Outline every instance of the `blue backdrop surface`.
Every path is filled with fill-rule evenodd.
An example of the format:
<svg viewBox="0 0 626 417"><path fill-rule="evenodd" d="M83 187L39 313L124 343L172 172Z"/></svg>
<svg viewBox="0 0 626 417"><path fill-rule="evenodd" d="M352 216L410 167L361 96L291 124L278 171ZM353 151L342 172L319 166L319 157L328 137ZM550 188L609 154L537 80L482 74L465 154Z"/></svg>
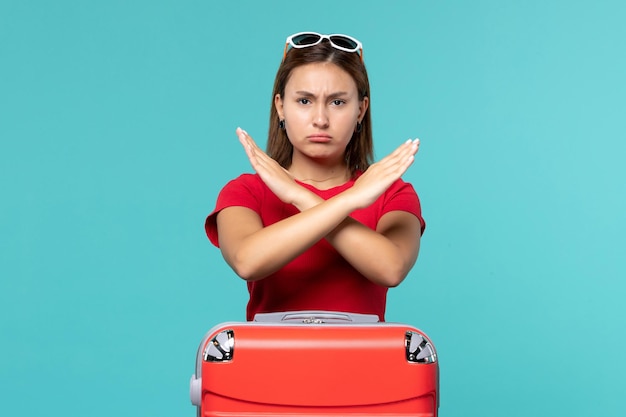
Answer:
<svg viewBox="0 0 626 417"><path fill-rule="evenodd" d="M5 1L0 2L0 263L0 415L192 416L187 390L198 344L205 331L221 321L243 320L247 291L204 236L203 223L225 181L251 169L233 131L240 125L265 144L272 84L287 34L305 30L351 34L362 41L373 92L371 101L377 157L382 157L409 137L421 137L421 152L404 179L414 184L421 198L427 226L418 263L402 286L390 291L387 320L415 324L433 337L441 359L441 416L623 416L625 317L626 170L624 166L626 105L625 3L618 1L435 2L321 1L299 5L286 1Z"/></svg>

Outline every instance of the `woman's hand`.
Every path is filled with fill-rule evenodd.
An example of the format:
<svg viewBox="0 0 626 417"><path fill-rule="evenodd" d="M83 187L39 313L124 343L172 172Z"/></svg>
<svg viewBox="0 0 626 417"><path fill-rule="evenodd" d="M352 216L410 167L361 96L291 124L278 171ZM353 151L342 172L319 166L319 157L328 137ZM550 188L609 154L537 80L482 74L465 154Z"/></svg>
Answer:
<svg viewBox="0 0 626 417"><path fill-rule="evenodd" d="M413 140L409 139L386 157L373 164L358 178L353 187L345 191L352 193L357 202L358 207L361 208L369 206L393 184L398 179L404 174L414 161L415 155L419 149L419 139Z"/></svg>
<svg viewBox="0 0 626 417"><path fill-rule="evenodd" d="M291 174L262 150L258 146L245 130L237 128L236 132L240 141L253 168L263 181L278 198L285 203L297 205L309 191L297 184Z"/></svg>

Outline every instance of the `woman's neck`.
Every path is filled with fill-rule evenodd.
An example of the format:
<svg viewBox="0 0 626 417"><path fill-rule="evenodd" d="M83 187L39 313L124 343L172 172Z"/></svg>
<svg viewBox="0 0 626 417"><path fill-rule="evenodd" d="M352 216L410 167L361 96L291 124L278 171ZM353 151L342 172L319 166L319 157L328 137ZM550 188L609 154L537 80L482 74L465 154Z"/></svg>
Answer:
<svg viewBox="0 0 626 417"><path fill-rule="evenodd" d="M296 166L292 165L288 170L295 179L299 181L313 186L319 189L329 189L346 183L351 177L349 169L345 165L341 165L333 167L319 166L310 166L306 167Z"/></svg>

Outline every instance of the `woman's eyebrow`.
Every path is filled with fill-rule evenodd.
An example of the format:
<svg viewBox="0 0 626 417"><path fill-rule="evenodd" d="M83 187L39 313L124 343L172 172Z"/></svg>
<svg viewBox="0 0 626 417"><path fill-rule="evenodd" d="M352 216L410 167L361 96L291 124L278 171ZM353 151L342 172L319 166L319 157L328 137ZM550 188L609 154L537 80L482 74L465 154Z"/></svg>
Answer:
<svg viewBox="0 0 626 417"><path fill-rule="evenodd" d="M331 98L335 98L344 97L349 95L349 93L345 91L338 91L327 95L326 97ZM300 90L295 92L295 94L302 96L309 97L316 97L316 95L310 92L302 90Z"/></svg>

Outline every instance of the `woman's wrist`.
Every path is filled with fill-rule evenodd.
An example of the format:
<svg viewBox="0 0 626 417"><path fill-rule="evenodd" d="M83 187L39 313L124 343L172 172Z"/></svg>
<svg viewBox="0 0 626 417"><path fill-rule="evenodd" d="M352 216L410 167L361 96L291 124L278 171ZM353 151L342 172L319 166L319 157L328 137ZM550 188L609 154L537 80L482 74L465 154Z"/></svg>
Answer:
<svg viewBox="0 0 626 417"><path fill-rule="evenodd" d="M291 203L301 212L311 208L319 204L324 201L323 199L311 191L299 185L298 186L300 189L293 202Z"/></svg>

